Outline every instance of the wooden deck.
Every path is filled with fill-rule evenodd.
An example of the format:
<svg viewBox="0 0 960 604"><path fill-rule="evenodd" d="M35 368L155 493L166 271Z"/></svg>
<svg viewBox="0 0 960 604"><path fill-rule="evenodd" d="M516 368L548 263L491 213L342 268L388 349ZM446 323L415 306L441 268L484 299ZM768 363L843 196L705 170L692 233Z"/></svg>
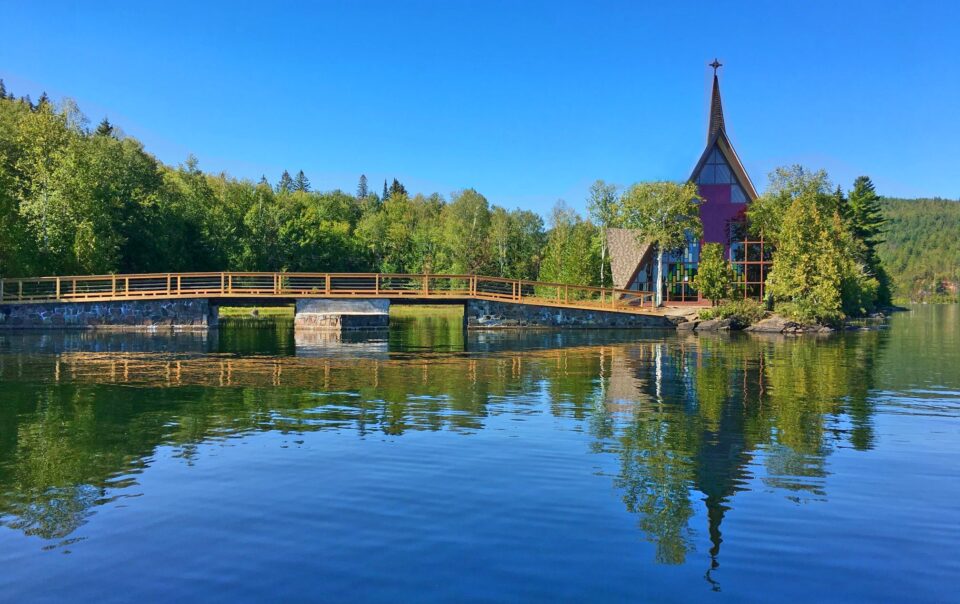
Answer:
<svg viewBox="0 0 960 604"><path fill-rule="evenodd" d="M471 275L350 273L205 272L201 273L169 273L18 278L0 280L0 304L41 304L61 302L106 302L132 300L201 298L241 299L352 298L384 298L393 300L444 301L487 300L511 303L636 314L659 314L654 305L653 293Z"/></svg>

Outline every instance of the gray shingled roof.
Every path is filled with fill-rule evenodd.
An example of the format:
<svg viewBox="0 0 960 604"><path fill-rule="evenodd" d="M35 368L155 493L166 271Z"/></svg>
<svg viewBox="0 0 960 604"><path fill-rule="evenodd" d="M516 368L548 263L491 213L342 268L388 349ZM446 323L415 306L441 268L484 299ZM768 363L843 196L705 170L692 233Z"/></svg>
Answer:
<svg viewBox="0 0 960 604"><path fill-rule="evenodd" d="M640 264L650 249L650 244L640 244L635 230L620 228L607 228L607 244L610 256L611 268L614 288L625 289L635 275Z"/></svg>

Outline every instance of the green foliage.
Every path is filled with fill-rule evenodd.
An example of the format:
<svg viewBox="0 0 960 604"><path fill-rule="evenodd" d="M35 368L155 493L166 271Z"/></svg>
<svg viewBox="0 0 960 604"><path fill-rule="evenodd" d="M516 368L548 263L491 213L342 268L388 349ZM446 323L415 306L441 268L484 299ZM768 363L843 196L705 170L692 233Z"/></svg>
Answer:
<svg viewBox="0 0 960 604"><path fill-rule="evenodd" d="M708 243L703 246L700 255L700 262L693 283L696 289L715 306L724 298L728 296L730 284L734 281L734 274L730 264L723 258L723 245L716 243Z"/></svg>
<svg viewBox="0 0 960 604"><path fill-rule="evenodd" d="M884 198L879 203L887 222L884 240L876 246L877 256L889 274L893 296L900 301L957 302L960 281L960 202L946 199L902 199Z"/></svg>
<svg viewBox="0 0 960 604"><path fill-rule="evenodd" d="M834 325L846 316L862 314L872 309L876 301L879 284L860 260L864 256L863 243L853 235L842 221L837 197L833 193L824 173L819 172L811 176L800 167L790 171L778 170L767 193L757 200L760 210L750 216L759 216L765 225L763 232L776 242L773 268L767 280L768 292L782 314L804 323L821 322Z"/></svg>
<svg viewBox="0 0 960 604"><path fill-rule="evenodd" d="M37 105L4 97L0 101L0 275L17 276L91 273L214 270L437 272L490 273L531 280L537 280L547 238L542 219L535 213L494 207L477 191L467 190L455 194L448 204L439 194L411 196L396 178L389 189L385 180L382 200L368 191L366 176L361 176L357 198L341 191L314 192L302 170L294 178L285 170L274 189L264 177L257 183L202 172L193 155L177 168L164 165L105 119L92 132L86 128L86 119L70 100L56 106L47 100Z"/></svg>
<svg viewBox="0 0 960 604"><path fill-rule="evenodd" d="M597 180L591 185L587 202L588 211L595 224L599 226L600 256L600 276L599 283L604 286L609 285L611 280L607 275L606 267L609 263L607 257L607 240L606 233L608 228L618 223L619 206L616 186L608 184L601 180Z"/></svg>
<svg viewBox="0 0 960 604"><path fill-rule="evenodd" d="M759 321L767 314L763 304L755 300L749 299L740 299L725 302L721 305L700 311L699 318L703 320L714 319L730 319L743 326L750 325Z"/></svg>
<svg viewBox="0 0 960 604"><path fill-rule="evenodd" d="M600 257L594 244L599 229L590 222L583 219L562 202L558 202L553 209L551 220L552 226L548 238L540 273L540 280L553 283L588 285L595 284L595 268Z"/></svg>
<svg viewBox="0 0 960 604"><path fill-rule="evenodd" d="M623 226L636 230L642 244L652 243L657 246L657 286L656 302L658 306L662 303L663 279L663 253L681 249L686 243L688 238L699 239L702 235L702 226L699 215L699 205L703 200L695 184L690 182L682 184L662 181L635 184L622 196L620 204L620 220Z"/></svg>

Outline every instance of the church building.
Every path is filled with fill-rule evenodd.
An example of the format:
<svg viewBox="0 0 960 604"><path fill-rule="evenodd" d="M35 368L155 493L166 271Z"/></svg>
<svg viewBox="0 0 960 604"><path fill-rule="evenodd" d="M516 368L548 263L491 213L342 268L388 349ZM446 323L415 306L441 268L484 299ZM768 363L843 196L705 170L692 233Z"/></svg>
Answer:
<svg viewBox="0 0 960 604"><path fill-rule="evenodd" d="M731 262L736 276L732 289L734 297L761 299L764 294L764 281L769 270L772 249L761 241L749 241L746 228L746 208L758 195L727 134L726 130L717 71L721 64L715 60L711 65L714 70L706 143L702 153L689 177L689 181L696 183L703 202L699 207L703 229L702 240L689 240L684 249L664 254L664 301L668 303L693 304L706 304L692 284L699 262L700 249L705 242L723 244L725 257ZM654 292L656 256L654 246L642 244L631 230L610 228L607 234L614 288Z"/></svg>

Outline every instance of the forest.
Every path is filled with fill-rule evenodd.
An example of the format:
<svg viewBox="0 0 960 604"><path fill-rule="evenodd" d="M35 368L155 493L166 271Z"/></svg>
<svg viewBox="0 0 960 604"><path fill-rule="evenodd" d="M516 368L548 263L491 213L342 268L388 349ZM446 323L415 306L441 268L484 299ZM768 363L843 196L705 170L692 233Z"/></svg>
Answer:
<svg viewBox="0 0 960 604"><path fill-rule="evenodd" d="M957 302L960 285L960 200L935 199L908 199L884 198L881 202L881 209L887 221L883 242L878 246L878 253L893 281L895 298L899 301L934 302Z"/></svg>
<svg viewBox="0 0 960 604"><path fill-rule="evenodd" d="M312 184L305 173L284 171L274 183L263 177L257 182L204 172L192 155L177 167L164 164L105 118L94 128L72 100L54 103L44 94L35 102L8 92L0 80L0 275L6 277L52 275L226 270L439 273L470 273L586 285L610 285L610 272L603 234L605 227L619 225L631 198L651 192L636 186L621 193L617 188L597 180L588 193L589 216L584 217L561 201L545 220L536 212L496 205L472 188L444 194L410 193L398 179L372 184L361 174L355 191L325 190ZM884 225L875 249L898 300L955 301L960 271L960 203L948 201L883 199L876 226Z"/></svg>
<svg viewBox="0 0 960 604"><path fill-rule="evenodd" d="M411 193L396 178L379 192L361 175L355 192L314 190L306 174L284 172L274 184L263 178L258 182L203 172L193 156L177 167L165 165L105 118L94 129L72 100L54 104L44 95L36 102L8 94L0 83L0 271L6 277L48 275L223 270L268 271L328 271L470 273L586 284L599 281L599 231L594 225L560 202L551 215L549 231L538 213L494 205L472 188L448 195Z"/></svg>

